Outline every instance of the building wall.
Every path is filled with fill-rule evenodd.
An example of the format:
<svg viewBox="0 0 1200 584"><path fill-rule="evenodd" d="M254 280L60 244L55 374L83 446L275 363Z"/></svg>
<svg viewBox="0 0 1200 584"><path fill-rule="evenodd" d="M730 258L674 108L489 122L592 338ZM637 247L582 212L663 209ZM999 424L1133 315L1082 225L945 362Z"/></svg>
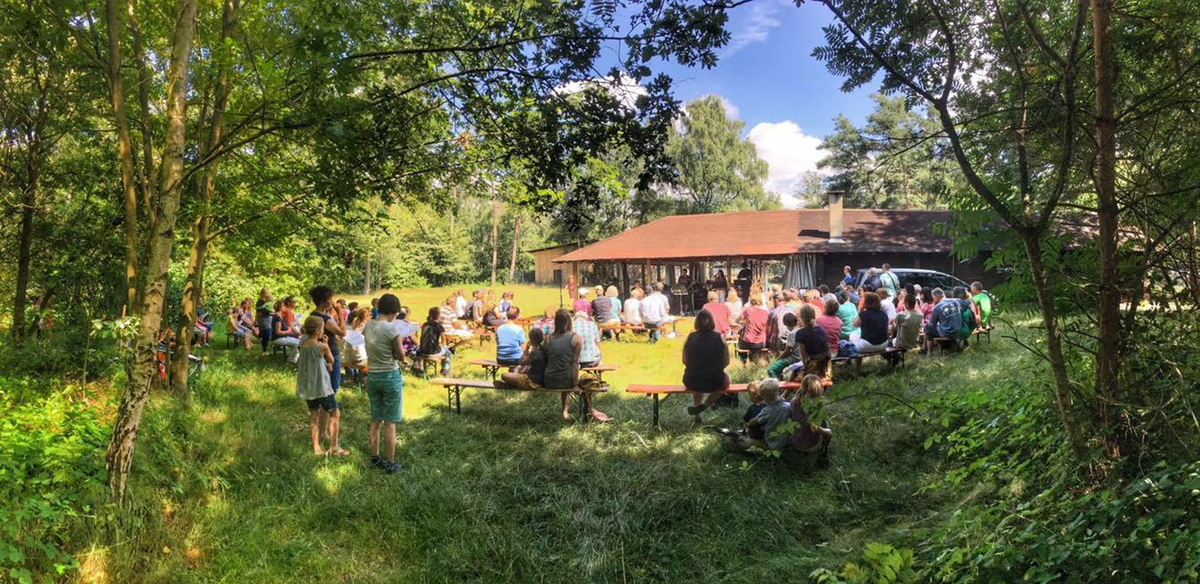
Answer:
<svg viewBox="0 0 1200 584"><path fill-rule="evenodd" d="M534 259L534 279L536 285L555 285L555 270L561 270L561 282L565 282L570 270L570 264L557 264L552 261L568 252L568 247L564 246L530 253Z"/></svg>

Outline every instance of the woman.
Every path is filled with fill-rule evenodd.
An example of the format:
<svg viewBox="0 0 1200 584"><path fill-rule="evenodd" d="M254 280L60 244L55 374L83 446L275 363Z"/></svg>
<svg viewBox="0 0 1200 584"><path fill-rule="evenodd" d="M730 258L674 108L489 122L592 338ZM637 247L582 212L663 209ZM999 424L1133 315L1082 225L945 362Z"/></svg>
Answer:
<svg viewBox="0 0 1200 584"><path fill-rule="evenodd" d="M578 289L578 285L575 278L574 274L568 275L566 286L568 299L571 299L572 301L577 298Z"/></svg>
<svg viewBox="0 0 1200 584"><path fill-rule="evenodd" d="M452 353L448 347L443 346L442 339L445 330L441 322L441 310L437 307L431 307L428 312L427 319L421 327L417 355L423 357L442 356L441 375L448 378L451 374L451 359Z"/></svg>
<svg viewBox="0 0 1200 584"><path fill-rule="evenodd" d="M544 336L548 336L553 332L554 326L554 319L557 309L555 306L551 305L545 309L543 318L535 322L531 329L535 328L541 330Z"/></svg>
<svg viewBox="0 0 1200 584"><path fill-rule="evenodd" d="M604 294L609 298L612 305L612 311L614 318L621 319L623 316L622 307L622 303L618 296L618 291L615 285L609 285Z"/></svg>
<svg viewBox="0 0 1200 584"><path fill-rule="evenodd" d="M636 287L632 290L630 298L623 303L624 317L626 324L639 326L643 323L640 311L640 303L643 296L642 288Z"/></svg>
<svg viewBox="0 0 1200 584"><path fill-rule="evenodd" d="M717 270L716 274L712 279L712 289L718 292L718 298L720 302L725 302L728 288L728 283L723 270Z"/></svg>
<svg viewBox="0 0 1200 584"><path fill-rule="evenodd" d="M727 299L725 303L730 315L731 325L737 324L739 318L745 307L738 294L737 289L729 289L727 292Z"/></svg>
<svg viewBox="0 0 1200 584"><path fill-rule="evenodd" d="M932 293L932 288L926 287L921 290L919 310L923 315L923 328L928 325L935 306L935 304Z"/></svg>
<svg viewBox="0 0 1200 584"><path fill-rule="evenodd" d="M843 323L841 319L837 316L840 306L836 299L831 298L826 301L821 315L816 317L815 324L825 331L831 354L836 356L839 346L839 341Z"/></svg>
<svg viewBox="0 0 1200 584"><path fill-rule="evenodd" d="M499 313L499 306L495 303L493 295L489 293L483 305L482 316L482 324L489 329L495 329L505 322L504 316Z"/></svg>
<svg viewBox="0 0 1200 584"><path fill-rule="evenodd" d="M582 351L583 341L580 337L572 332L572 313L565 309L560 309L555 313L554 332L544 344L543 350L546 358L546 365L544 373L544 387L548 389L569 389L579 387L580 377L579 357ZM590 392L583 392L584 406L596 420L604 422L610 420L609 416L592 407ZM569 392L561 392L563 420L570 420L569 401Z"/></svg>
<svg viewBox="0 0 1200 584"><path fill-rule="evenodd" d="M738 343L739 349L750 351L759 351L765 348L766 344L769 313L761 307L759 299L752 298L749 305L744 308L737 320L742 327L741 336ZM730 290L730 295L735 294L734 290Z"/></svg>
<svg viewBox="0 0 1200 584"><path fill-rule="evenodd" d="M855 322L855 326L860 329L859 337L853 337L849 340L854 343L859 353L881 352L885 349L888 336L888 317L881 307L881 299L876 293L864 294L864 306Z"/></svg>
<svg viewBox="0 0 1200 584"><path fill-rule="evenodd" d="M687 337L682 353L682 361L684 366L683 383L688 390L693 392L694 405L688 408L689 415L697 416L716 402L729 387L730 379L724 370L729 365L730 359L728 348L721 334L715 331L716 325L713 315L707 310L701 310L695 318L694 331Z"/></svg>

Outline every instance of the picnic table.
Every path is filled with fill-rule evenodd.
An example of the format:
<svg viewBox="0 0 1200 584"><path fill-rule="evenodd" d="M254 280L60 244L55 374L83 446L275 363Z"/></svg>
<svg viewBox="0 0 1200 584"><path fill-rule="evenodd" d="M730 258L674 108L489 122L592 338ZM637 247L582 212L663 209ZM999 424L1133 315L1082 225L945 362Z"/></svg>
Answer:
<svg viewBox="0 0 1200 584"><path fill-rule="evenodd" d="M488 389L500 391L527 391L532 393L571 394L578 402L580 413L580 421L585 423L591 415L584 403L583 396L584 389L578 387L563 389L555 389L541 388L534 390L528 390L512 387L497 387L492 381L473 379L443 378L436 378L430 381L431 384L444 387L447 392L447 402L448 408L453 408L457 414L461 414L461 393L467 389ZM586 391L590 393L599 393L608 391L603 387Z"/></svg>

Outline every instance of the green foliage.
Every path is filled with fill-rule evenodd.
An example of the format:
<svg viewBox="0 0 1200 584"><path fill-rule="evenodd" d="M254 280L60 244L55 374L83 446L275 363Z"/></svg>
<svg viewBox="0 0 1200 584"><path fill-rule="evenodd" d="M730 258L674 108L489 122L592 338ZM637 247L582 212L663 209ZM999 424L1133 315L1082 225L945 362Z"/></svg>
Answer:
<svg viewBox="0 0 1200 584"><path fill-rule="evenodd" d="M810 580L818 584L910 584L918 581L918 574L913 567L913 551L909 549L897 549L887 544L872 542L866 544L861 563L847 562L837 573L823 568L812 571L809 575Z"/></svg>
<svg viewBox="0 0 1200 584"><path fill-rule="evenodd" d="M35 574L51 574L62 577L79 565L71 553L73 529L82 519L96 511L97 501L103 500L103 455L108 429L81 388L74 386L56 388L24 378L4 377L0 379L0 407L5 413L0 418L0 517L0 579L32 584Z"/></svg>
<svg viewBox="0 0 1200 584"><path fill-rule="evenodd" d="M754 144L741 136L744 121L729 119L718 97L711 95L689 103L677 129L673 129L665 150L674 164L677 211L683 213L712 213L732 209L762 209L777 206L777 202L773 204L762 188L768 172L767 163L759 159Z"/></svg>

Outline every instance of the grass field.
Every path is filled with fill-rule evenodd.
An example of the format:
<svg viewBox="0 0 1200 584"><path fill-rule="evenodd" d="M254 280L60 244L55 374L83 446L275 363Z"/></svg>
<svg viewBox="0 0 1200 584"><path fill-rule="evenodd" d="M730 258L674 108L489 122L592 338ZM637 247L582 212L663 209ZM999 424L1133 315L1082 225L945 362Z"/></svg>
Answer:
<svg viewBox="0 0 1200 584"><path fill-rule="evenodd" d="M155 398L147 415L170 425L179 443L139 448L134 489L139 511L157 527L149 533L130 529L117 546L82 549L83 577L113 581L210 582L679 582L803 581L814 567L836 567L859 554L866 541L909 542L956 506L947 495L921 490L939 469L940 457L922 447L931 427L919 414L879 392L913 403L965 387L988 386L1022 366L1025 356L1013 345L1000 340L949 358L912 358L906 370L886 374L881 363L866 363L864 378L836 383L826 408L835 436L829 469L804 459L758 460L725 453L716 435L692 424L679 397L666 402L661 428L650 427L650 400L622 392L629 382L678 382L682 338L652 344L639 340L603 343L604 361L622 368L607 379L615 388L596 402L616 419L613 423L583 425L558 419L556 397L481 391L464 395L462 416L447 411L444 392L406 374L398 459L406 471L390 477L367 467L368 400L354 387L341 391L343 445L354 454L344 458L316 458L307 444L307 415L288 368L253 351L206 349L207 369L194 383L191 400ZM557 301L558 290L518 287L516 303L539 312ZM397 292L418 315L445 297L448 290ZM494 345L460 351L453 369L456 376L483 377L467 360L494 353ZM705 424L739 425L742 408L706 415Z"/></svg>

